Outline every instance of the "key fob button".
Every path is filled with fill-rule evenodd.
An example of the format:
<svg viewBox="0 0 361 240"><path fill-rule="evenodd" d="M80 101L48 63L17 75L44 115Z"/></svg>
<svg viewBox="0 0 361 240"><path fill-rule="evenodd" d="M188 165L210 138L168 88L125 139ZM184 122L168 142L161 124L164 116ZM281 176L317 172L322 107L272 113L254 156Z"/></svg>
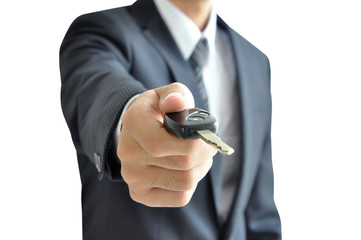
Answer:
<svg viewBox="0 0 361 240"><path fill-rule="evenodd" d="M196 111L191 113L186 117L187 122L188 121L197 122L199 122L203 121L210 117L210 114L206 112L202 111Z"/></svg>
<svg viewBox="0 0 361 240"><path fill-rule="evenodd" d="M204 120L204 118L196 116L189 116L188 118L187 116L187 121L198 122L200 122Z"/></svg>
<svg viewBox="0 0 361 240"><path fill-rule="evenodd" d="M210 114L206 112L202 111L198 111L200 112L196 112L196 114L203 117L204 118L209 118L210 116Z"/></svg>

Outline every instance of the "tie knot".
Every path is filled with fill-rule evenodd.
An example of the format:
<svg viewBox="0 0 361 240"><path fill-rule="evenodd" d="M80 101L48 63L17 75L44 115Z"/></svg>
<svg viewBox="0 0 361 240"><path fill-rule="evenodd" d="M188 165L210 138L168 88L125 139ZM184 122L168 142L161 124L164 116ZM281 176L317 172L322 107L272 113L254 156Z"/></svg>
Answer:
<svg viewBox="0 0 361 240"><path fill-rule="evenodd" d="M201 38L203 39L200 39L195 48L192 54L189 59L189 61L193 68L196 73L200 72L205 64L208 56L208 44L206 39L205 38Z"/></svg>

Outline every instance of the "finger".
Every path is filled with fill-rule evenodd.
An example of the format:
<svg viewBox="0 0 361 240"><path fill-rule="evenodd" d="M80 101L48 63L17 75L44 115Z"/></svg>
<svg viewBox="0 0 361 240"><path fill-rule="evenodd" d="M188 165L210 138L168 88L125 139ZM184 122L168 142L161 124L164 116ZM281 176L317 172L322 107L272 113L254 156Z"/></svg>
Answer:
<svg viewBox="0 0 361 240"><path fill-rule="evenodd" d="M207 160L198 165L191 169L187 170L173 170L161 168L160 167L150 166L144 169L147 176L142 179L143 182L150 185L143 185L144 188L159 188L174 191L188 191L196 187L199 181L201 181L211 168L213 162L212 158L208 158Z"/></svg>
<svg viewBox="0 0 361 240"><path fill-rule="evenodd" d="M143 166L155 166L168 169L175 170L187 170L193 167L199 163L192 162L189 156L184 155L180 155L160 157L152 157L135 139L131 138L124 139L124 131L120 136L117 152L118 158L123 162L127 162L136 163ZM186 148L189 149L189 147Z"/></svg>
<svg viewBox="0 0 361 240"><path fill-rule="evenodd" d="M132 190L129 190L131 198L135 201L143 204L149 207L183 207L188 204L195 190L195 189L188 191L173 191L162 189L157 188L153 188L143 192L136 192Z"/></svg>
<svg viewBox="0 0 361 240"><path fill-rule="evenodd" d="M144 166L155 166L167 169L174 170L189 170L205 161L205 159L210 156L212 157L215 155L216 151L212 148L205 149L202 147L205 143L201 140L190 140L191 142L195 141L195 146L190 147L186 147L187 150L194 148L196 151L204 153L208 150L209 154L207 157L200 156L192 158L190 155L181 155L158 157L154 157L150 156L148 152L134 139L129 139L126 141L123 140L123 135L121 135L117 149L117 153L119 158L122 162L126 161L127 162L137 163ZM197 153L191 153L191 155L200 155Z"/></svg>
<svg viewBox="0 0 361 240"><path fill-rule="evenodd" d="M130 138L134 139L141 147L147 151L147 153L154 157L160 157L170 155L184 155L188 153L190 148L192 148L189 143L182 140L168 133L164 127L161 121L162 117L157 113L144 113L141 109L138 111L128 111L123 115L122 120L123 126L119 137L123 137L121 142L127 143L125 142ZM160 117L160 120L155 118ZM151 110L144 110L147 111L153 111Z"/></svg>
<svg viewBox="0 0 361 240"><path fill-rule="evenodd" d="M121 173L124 180L134 188L143 190L155 187L169 190L180 191L188 190L194 187L207 173L211 167L213 162L213 148L207 149L200 148L198 153L192 153L193 157L185 156L178 156L158 158L153 158L149 156L147 152L143 149L134 141L128 141L122 146L118 146L118 156L122 163Z"/></svg>
<svg viewBox="0 0 361 240"><path fill-rule="evenodd" d="M183 155L188 155L194 151L200 145L199 141L189 140L184 140L174 136L167 131L161 122L157 121L152 121L151 119L147 119L142 122L135 123L138 130L131 133L139 144L145 149L150 156L155 157L159 157ZM133 129L125 129L131 132Z"/></svg>
<svg viewBox="0 0 361 240"><path fill-rule="evenodd" d="M177 170L150 165L147 160L148 155L141 153L133 156L128 154L128 156L122 155L118 155L121 159L122 163L121 174L124 180L129 186L131 189L139 191L144 191L155 187L175 191L187 191L195 188L197 184L207 173L211 167L213 161L211 156L206 156L209 158L196 159L190 162L199 162L199 164L190 169L182 170ZM173 157L171 165L178 161L182 157ZM149 162L158 162L160 161L154 160ZM137 152L141 152L140 148ZM118 152L122 150L118 150Z"/></svg>
<svg viewBox="0 0 361 240"><path fill-rule="evenodd" d="M197 141L194 147L194 151L188 155L180 156L172 156L156 157L156 158L148 156L148 158L144 158L146 162L143 164L150 165L160 167L173 170L189 170L193 168L198 165L202 164L204 162L208 159L213 157L217 152L214 148L205 143L202 140L199 139L190 141Z"/></svg>
<svg viewBox="0 0 361 240"><path fill-rule="evenodd" d="M159 98L159 108L162 113L175 112L181 111L185 109L186 108L190 108L194 107L194 99L192 94L188 88L184 85L180 83L175 83L168 85L154 90L158 96Z"/></svg>

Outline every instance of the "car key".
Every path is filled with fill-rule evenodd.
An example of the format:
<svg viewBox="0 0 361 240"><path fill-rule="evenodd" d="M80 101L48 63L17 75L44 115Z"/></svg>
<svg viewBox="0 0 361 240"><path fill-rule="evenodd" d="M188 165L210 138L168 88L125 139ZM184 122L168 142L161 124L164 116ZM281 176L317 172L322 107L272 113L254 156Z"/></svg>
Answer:
<svg viewBox="0 0 361 240"><path fill-rule="evenodd" d="M202 109L194 108L189 108L191 109L186 109L180 112L167 113L165 116L164 124L167 130L176 136L182 139L193 139L200 138L215 148L223 154L230 155L234 152L234 149L229 146L225 143L215 134L217 130L217 123L215 117L208 112Z"/></svg>

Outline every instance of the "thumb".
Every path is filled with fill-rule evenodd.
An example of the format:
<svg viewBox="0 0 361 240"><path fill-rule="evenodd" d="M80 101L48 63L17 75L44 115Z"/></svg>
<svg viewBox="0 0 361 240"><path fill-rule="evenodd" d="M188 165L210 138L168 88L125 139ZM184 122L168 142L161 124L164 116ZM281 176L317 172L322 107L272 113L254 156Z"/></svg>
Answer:
<svg viewBox="0 0 361 240"><path fill-rule="evenodd" d="M192 94L188 88L183 84L179 83L172 83L174 84L167 85L163 87L155 89L156 92L159 97L159 108L162 113L175 112L181 111L185 109L186 108L190 108L194 107L194 99Z"/></svg>

